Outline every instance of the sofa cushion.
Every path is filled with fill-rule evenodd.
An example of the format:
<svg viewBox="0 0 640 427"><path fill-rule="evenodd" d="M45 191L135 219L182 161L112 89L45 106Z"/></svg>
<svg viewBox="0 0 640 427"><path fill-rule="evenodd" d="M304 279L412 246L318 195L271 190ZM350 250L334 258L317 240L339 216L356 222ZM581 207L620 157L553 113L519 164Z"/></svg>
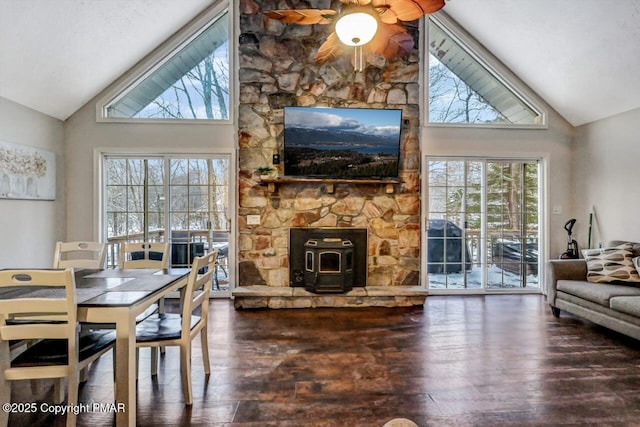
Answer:
<svg viewBox="0 0 640 427"><path fill-rule="evenodd" d="M620 296L611 298L610 303L611 308L620 312L635 316L640 317L640 297L632 296Z"/></svg>
<svg viewBox="0 0 640 427"><path fill-rule="evenodd" d="M631 324L640 328L640 317L630 315L601 305L563 292L559 292L556 302L558 307L579 316L596 323L602 324L601 317L604 316L613 320Z"/></svg>
<svg viewBox="0 0 640 427"><path fill-rule="evenodd" d="M606 307L610 307L610 299L615 297L630 296L640 296L640 287L634 286L618 285L602 283L593 283L585 281L567 280L558 280L557 285L558 290L587 300L601 305Z"/></svg>
<svg viewBox="0 0 640 427"><path fill-rule="evenodd" d="M587 264L587 280L590 282L600 283L621 282L633 282L640 283L640 277L633 264L632 260L633 256L631 243L625 243L618 246L606 248L582 250L582 252Z"/></svg>

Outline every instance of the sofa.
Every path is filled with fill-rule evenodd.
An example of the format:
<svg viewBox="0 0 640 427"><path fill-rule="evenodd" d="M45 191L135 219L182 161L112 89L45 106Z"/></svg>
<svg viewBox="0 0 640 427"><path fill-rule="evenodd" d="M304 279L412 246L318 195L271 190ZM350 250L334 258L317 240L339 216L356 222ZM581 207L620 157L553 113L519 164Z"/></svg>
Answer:
<svg viewBox="0 0 640 427"><path fill-rule="evenodd" d="M553 315L558 318L562 310L610 329L640 340L640 273L639 269L640 259L640 243L621 241L611 241L604 249L583 251L587 259L553 260L549 261L547 298ZM608 277L601 271L609 267L609 258L625 261L625 273L619 276ZM615 257L607 254L608 249L612 251L621 256ZM597 255L604 255L598 260Z"/></svg>

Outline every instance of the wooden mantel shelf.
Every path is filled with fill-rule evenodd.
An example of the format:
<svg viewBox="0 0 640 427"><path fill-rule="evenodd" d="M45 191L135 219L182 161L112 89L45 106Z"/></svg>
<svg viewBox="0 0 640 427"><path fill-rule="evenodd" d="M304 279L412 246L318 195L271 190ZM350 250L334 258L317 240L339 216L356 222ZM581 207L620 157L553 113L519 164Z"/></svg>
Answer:
<svg viewBox="0 0 640 427"><path fill-rule="evenodd" d="M284 184L313 183L322 184L326 185L326 189L327 193L334 193L334 184L341 184L364 185L384 185L386 194L394 194L394 185L401 183L401 180L397 178L373 179L343 179L321 178L285 177L270 178L264 177L261 178L261 183L267 186L267 190L272 193L277 191L279 185Z"/></svg>

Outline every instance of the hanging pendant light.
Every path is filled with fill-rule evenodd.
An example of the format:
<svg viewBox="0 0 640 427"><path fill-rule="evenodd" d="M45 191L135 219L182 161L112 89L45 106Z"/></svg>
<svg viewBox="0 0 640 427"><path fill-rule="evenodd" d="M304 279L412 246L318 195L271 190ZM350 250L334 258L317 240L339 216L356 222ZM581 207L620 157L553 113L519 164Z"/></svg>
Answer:
<svg viewBox="0 0 640 427"><path fill-rule="evenodd" d="M378 27L378 21L369 13L356 11L342 15L335 23L335 31L338 38L345 45L354 47L354 56L353 63L355 71L360 72L364 70L364 55L362 46L371 41L375 35Z"/></svg>
<svg viewBox="0 0 640 427"><path fill-rule="evenodd" d="M335 32L342 43L349 46L361 46L371 41L377 31L378 25L377 19L368 13L362 12L353 12L345 14L338 19L335 24Z"/></svg>

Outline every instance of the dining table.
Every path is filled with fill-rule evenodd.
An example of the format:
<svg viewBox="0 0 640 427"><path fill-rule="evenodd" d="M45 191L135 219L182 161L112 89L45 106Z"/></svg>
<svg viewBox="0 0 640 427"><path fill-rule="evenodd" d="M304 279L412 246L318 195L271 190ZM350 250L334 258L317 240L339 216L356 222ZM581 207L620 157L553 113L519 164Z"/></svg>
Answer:
<svg viewBox="0 0 640 427"><path fill-rule="evenodd" d="M117 426L136 426L136 318L173 291L179 290L182 299L190 268L171 268L169 269L110 269L102 270L80 269L74 270L78 314L77 318L79 322L99 324L101 328L108 327L115 329L116 335L116 344L114 353L115 383L115 400L114 404ZM41 289L25 291L17 287L3 288L0 292L0 299L48 295L52 292L64 292L64 290ZM10 366L10 351L8 342L0 340L0 373ZM11 401L11 381L5 381L4 375L0 375L0 403L5 404ZM1 410L0 415L0 426L8 425L9 412Z"/></svg>

